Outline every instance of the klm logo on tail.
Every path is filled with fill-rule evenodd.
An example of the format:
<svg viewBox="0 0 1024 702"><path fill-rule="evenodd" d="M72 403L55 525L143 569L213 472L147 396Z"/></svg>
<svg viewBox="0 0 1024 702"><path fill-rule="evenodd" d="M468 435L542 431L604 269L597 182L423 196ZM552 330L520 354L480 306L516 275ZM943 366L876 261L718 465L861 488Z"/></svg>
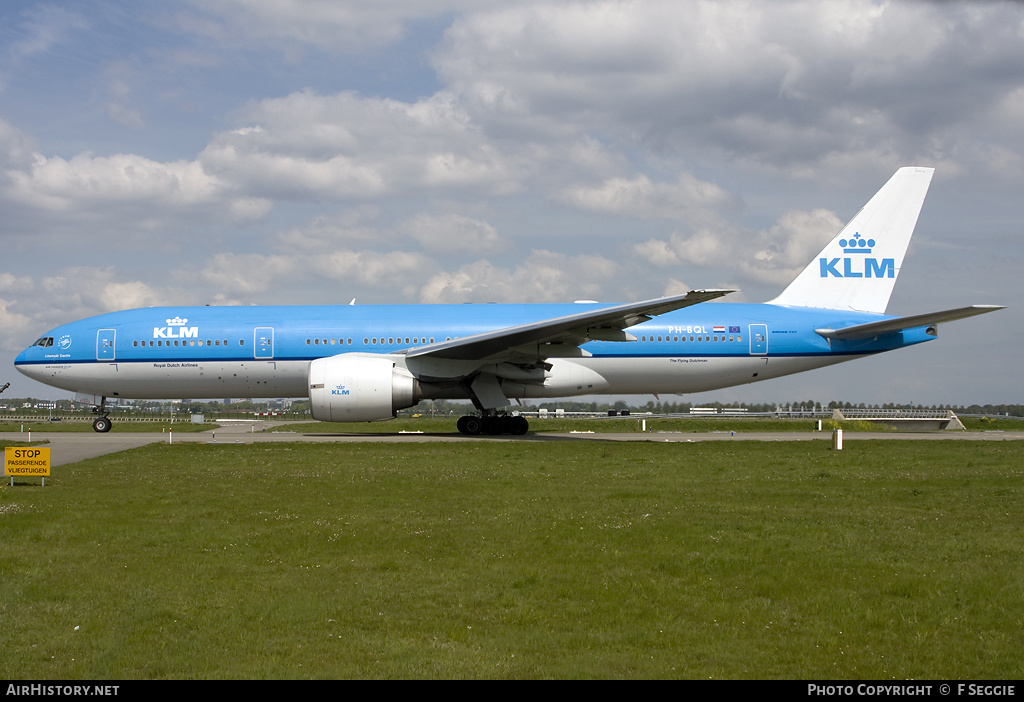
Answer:
<svg viewBox="0 0 1024 702"><path fill-rule="evenodd" d="M836 277L841 278L895 278L895 263L893 258L884 258L880 259L869 256L876 243L874 239L863 239L858 231L852 239L840 239L838 243L843 248L843 252L852 256L829 258L823 257L819 258L820 272L820 278Z"/></svg>

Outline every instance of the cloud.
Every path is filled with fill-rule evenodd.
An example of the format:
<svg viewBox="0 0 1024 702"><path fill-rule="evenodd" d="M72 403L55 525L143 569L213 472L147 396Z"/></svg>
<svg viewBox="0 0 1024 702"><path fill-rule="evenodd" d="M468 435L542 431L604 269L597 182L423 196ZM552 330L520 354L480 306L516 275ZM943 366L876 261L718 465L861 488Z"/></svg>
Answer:
<svg viewBox="0 0 1024 702"><path fill-rule="evenodd" d="M34 141L25 133L2 119L0 119L0 168L6 178L10 172L30 168L36 156Z"/></svg>
<svg viewBox="0 0 1024 702"><path fill-rule="evenodd" d="M420 242L426 250L437 253L459 253L482 254L503 248L505 244L495 228L486 222L456 214L451 213L441 215L421 214L405 222L403 228L410 236Z"/></svg>
<svg viewBox="0 0 1024 702"><path fill-rule="evenodd" d="M18 38L7 44L3 66L0 70L0 92L4 88L11 75L17 72L27 62L68 42L73 35L89 28L89 23L85 17L63 6L41 4L21 11L17 19L11 18L5 33Z"/></svg>
<svg viewBox="0 0 1024 702"><path fill-rule="evenodd" d="M1021 84L1020 12L1010 4L878 3L850 0L823 4L800 0L767 4L658 1L643 3L609 0L602 2L528 3L457 17L434 56L434 66L477 121L493 134L529 134L538 138L585 132L645 147L652 154L686 154L731 159L803 174L829 154L873 150L883 143L894 166L908 158L932 155L932 136L993 109L1008 89Z"/></svg>
<svg viewBox="0 0 1024 702"><path fill-rule="evenodd" d="M821 208L811 212L791 211L784 214L775 225L764 231L749 231L722 223L716 228L700 228L688 236L674 232L668 239L651 239L633 246L634 255L657 267L677 267L685 265L726 268L744 279L773 284L788 284L841 228L844 223L832 212Z"/></svg>
<svg viewBox="0 0 1024 702"><path fill-rule="evenodd" d="M73 320L124 309L180 302L184 299L182 291L170 288L160 290L143 281L135 279L114 267L69 266L43 276L17 276L0 272L0 328L5 329L0 341L0 349L19 352L44 330Z"/></svg>
<svg viewBox="0 0 1024 702"><path fill-rule="evenodd" d="M145 126L140 110L130 107L129 98L132 91L131 81L134 77L131 70L124 63L118 62L108 68L108 94L107 111L112 121L123 126L139 129Z"/></svg>
<svg viewBox="0 0 1024 702"><path fill-rule="evenodd" d="M18 276L0 272L0 326L5 331L0 337L0 349L11 352L22 350L48 328L74 320L120 310L159 305L196 303L186 292L173 286L157 287L114 266L66 266L40 276Z"/></svg>
<svg viewBox="0 0 1024 702"><path fill-rule="evenodd" d="M113 267L68 266L44 276L17 276L0 272L0 327L5 331L0 337L0 350L11 352L20 351L47 329L74 320L123 309L170 303L184 298L180 291L170 289L160 290Z"/></svg>
<svg viewBox="0 0 1024 702"><path fill-rule="evenodd" d="M177 207L209 203L223 193L223 186L217 179L208 175L198 163L185 161L161 163L130 154L119 154L107 157L97 157L90 154L79 154L68 160L36 154L31 167L22 171L7 171L12 183L10 196L24 203L32 204L42 209L65 210L88 203L105 206L116 203L143 203L149 206L168 205Z"/></svg>
<svg viewBox="0 0 1024 702"><path fill-rule="evenodd" d="M833 212L821 208L811 212L793 211L785 213L775 225L766 232L758 232L753 243L745 248L753 254L739 257L739 270L746 276L755 280L779 284L787 284L797 276L820 250L837 234L844 224Z"/></svg>
<svg viewBox="0 0 1024 702"><path fill-rule="evenodd" d="M582 209L630 216L678 219L704 218L708 210L719 209L734 201L722 188L711 183L701 182L689 174L682 174L676 183L654 183L645 175L641 174L632 179L610 178L597 187L578 186L564 190L559 199Z"/></svg>
<svg viewBox="0 0 1024 702"><path fill-rule="evenodd" d="M7 203L9 226L16 212L36 236L44 235L48 227L71 222L80 231L86 226L98 227L107 241L122 240L133 232L175 226L200 217L207 222L239 224L261 220L268 215L274 204L270 199L238 194L234 185L209 172L197 160L158 161L127 153L99 156L85 152L66 158L41 154L32 138L0 119L0 201Z"/></svg>
<svg viewBox="0 0 1024 702"><path fill-rule="evenodd" d="M575 299L600 298L604 292L601 282L612 278L621 270L617 263L604 257L588 255L570 256L545 250L534 250L522 264L510 269L496 266L486 260L479 260L453 271L445 271L435 275L420 289L420 301L426 303L489 302L563 302Z"/></svg>
<svg viewBox="0 0 1024 702"><path fill-rule="evenodd" d="M244 222L261 218L269 212L271 202L261 197L236 197L230 184L210 173L197 161L181 160L169 162L159 162L134 154L116 154L104 157L82 152L67 159L57 156L46 156L35 150L32 139L0 119L0 197L13 205L55 215L65 214L70 217L87 217L94 222L106 218L123 222L125 215L134 216L138 226L153 226L158 222L172 221L200 213L221 221Z"/></svg>
<svg viewBox="0 0 1024 702"><path fill-rule="evenodd" d="M647 260L650 264L661 267L674 266L685 264L704 266L722 265L734 260L732 253L735 242L735 235L731 235L719 230L700 229L687 237L674 232L668 240L652 239L634 246L633 250L636 255Z"/></svg>
<svg viewBox="0 0 1024 702"><path fill-rule="evenodd" d="M377 209L369 206L349 208L335 215L318 217L308 223L291 227L277 235L278 242L281 247L292 252L318 252L334 250L340 248L379 246L383 243L390 243L394 238L390 232L381 229L371 222L379 215Z"/></svg>
<svg viewBox="0 0 1024 702"><path fill-rule="evenodd" d="M336 53L348 54L377 49L394 44L405 36L409 24L472 7L478 8L492 4L486 0L435 0L427 4L416 0L377 0L371 3L359 2L324 2L316 0L225 0L215 3L192 1L197 14L180 18L183 25L192 31L209 36L221 43L246 45L252 42L268 43L290 53L309 46Z"/></svg>
<svg viewBox="0 0 1024 702"><path fill-rule="evenodd" d="M263 100L248 107L244 118L251 126L219 134L198 157L206 169L254 196L296 200L323 199L334 201L377 197L409 189L463 189L488 194L508 192L520 187L516 159L501 153L488 143L450 94L440 93L411 104L391 99L363 98L349 91L325 96L304 90L281 98Z"/></svg>
<svg viewBox="0 0 1024 702"><path fill-rule="evenodd" d="M167 301L167 292L159 292L143 281L127 279L126 275L112 266L98 268L79 266L66 268L55 274L43 277L38 286L37 294L43 296L66 317L62 321L130 308L156 305Z"/></svg>
<svg viewBox="0 0 1024 702"><path fill-rule="evenodd" d="M285 285L289 282L306 274L302 267L303 258L298 256L256 254L252 253L240 254L221 252L211 256L199 275L209 289L220 295L248 297L270 290L277 286Z"/></svg>
<svg viewBox="0 0 1024 702"><path fill-rule="evenodd" d="M307 304L332 303L355 296L368 297L376 291L397 291L406 296L415 294L415 280L424 278L436 270L436 264L431 259L414 252L391 251L383 253L342 249L328 253L300 254L269 254L220 252L211 256L198 274L199 278L218 300L229 300L246 304L265 298L268 293L293 299L296 287L304 291L304 297L293 301Z"/></svg>
<svg viewBox="0 0 1024 702"><path fill-rule="evenodd" d="M18 304L0 297L0 327L5 331L0 340L0 349L10 352L18 352L29 342L25 341L33 334L38 332L31 318L27 315L16 312L10 308Z"/></svg>

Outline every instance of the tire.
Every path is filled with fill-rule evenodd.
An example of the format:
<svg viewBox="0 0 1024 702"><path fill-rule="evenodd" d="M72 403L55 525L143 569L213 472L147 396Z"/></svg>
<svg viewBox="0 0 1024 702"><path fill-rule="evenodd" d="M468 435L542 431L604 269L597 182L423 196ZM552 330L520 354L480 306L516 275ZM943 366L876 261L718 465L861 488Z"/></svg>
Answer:
<svg viewBox="0 0 1024 702"><path fill-rule="evenodd" d="M462 416L457 423L457 427L460 432L467 435L479 435L482 429L482 423L480 418L473 416Z"/></svg>
<svg viewBox="0 0 1024 702"><path fill-rule="evenodd" d="M103 433L109 432L112 426L111 420L105 415L94 420L93 425L94 432Z"/></svg>
<svg viewBox="0 0 1024 702"><path fill-rule="evenodd" d="M508 430L510 434L519 436L524 435L528 432L529 426L528 420L521 416L516 416L509 419L509 428Z"/></svg>

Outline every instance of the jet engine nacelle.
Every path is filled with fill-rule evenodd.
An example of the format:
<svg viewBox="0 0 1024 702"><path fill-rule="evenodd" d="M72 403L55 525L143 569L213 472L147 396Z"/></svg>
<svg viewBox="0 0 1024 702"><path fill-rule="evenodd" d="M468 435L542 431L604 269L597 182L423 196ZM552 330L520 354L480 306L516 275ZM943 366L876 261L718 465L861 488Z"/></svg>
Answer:
<svg viewBox="0 0 1024 702"><path fill-rule="evenodd" d="M311 361L308 373L308 380L311 414L316 420L339 422L374 421L393 419L397 410L414 405L419 401L418 382L405 369L398 367L392 357L375 355L343 354Z"/></svg>

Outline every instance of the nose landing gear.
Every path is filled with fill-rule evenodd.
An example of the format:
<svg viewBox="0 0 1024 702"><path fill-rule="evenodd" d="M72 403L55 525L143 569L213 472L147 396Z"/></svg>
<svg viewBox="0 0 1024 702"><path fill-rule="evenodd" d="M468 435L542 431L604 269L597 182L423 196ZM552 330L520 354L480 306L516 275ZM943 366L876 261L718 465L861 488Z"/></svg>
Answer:
<svg viewBox="0 0 1024 702"><path fill-rule="evenodd" d="M96 396L89 396L93 398L92 402L89 402L87 398L79 395L79 399L93 405L93 411L97 416L93 423L93 428L96 433L104 433L109 432L112 426L112 422L105 407L106 397L99 397L100 402L97 406L95 403Z"/></svg>

